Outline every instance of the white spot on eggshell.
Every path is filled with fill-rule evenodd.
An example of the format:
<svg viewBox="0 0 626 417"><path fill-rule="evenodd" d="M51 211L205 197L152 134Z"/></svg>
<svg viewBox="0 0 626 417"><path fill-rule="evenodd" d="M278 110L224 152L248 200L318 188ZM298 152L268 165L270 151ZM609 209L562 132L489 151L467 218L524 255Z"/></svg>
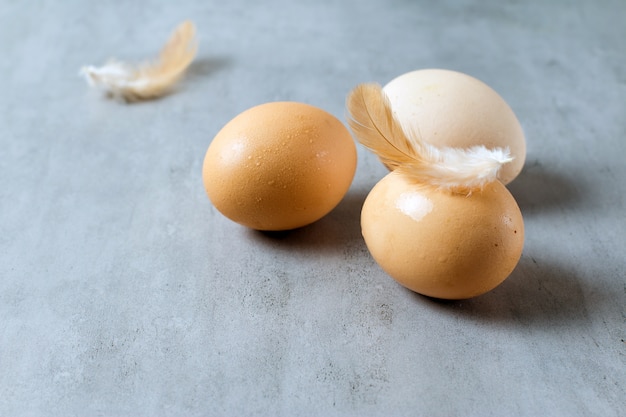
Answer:
<svg viewBox="0 0 626 417"><path fill-rule="evenodd" d="M433 202L421 193L417 192L403 192L398 198L395 203L397 209L398 209L404 214L412 218L416 221L420 221L425 216L433 210Z"/></svg>

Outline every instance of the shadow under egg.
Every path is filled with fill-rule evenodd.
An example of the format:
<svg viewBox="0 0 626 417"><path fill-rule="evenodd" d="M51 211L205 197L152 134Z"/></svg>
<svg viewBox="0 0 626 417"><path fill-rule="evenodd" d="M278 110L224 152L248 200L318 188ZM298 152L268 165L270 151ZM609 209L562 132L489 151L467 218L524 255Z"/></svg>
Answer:
<svg viewBox="0 0 626 417"><path fill-rule="evenodd" d="M443 300L427 297L414 293L414 297L419 299L434 310L470 320L476 320L509 327L521 326L534 328L579 327L587 326L590 322L588 309L596 307L585 303L584 277L575 270L552 260L544 259L539 255L524 254L513 273L501 284L490 292L474 298L463 300ZM601 296L599 300L607 298Z"/></svg>
<svg viewBox="0 0 626 417"><path fill-rule="evenodd" d="M585 193L581 188L581 182L574 177L547 167L543 163L538 160L528 161L520 174L514 181L507 185L507 187L516 200L523 214L532 214L549 210L568 205L573 205L580 201Z"/></svg>
<svg viewBox="0 0 626 417"><path fill-rule="evenodd" d="M336 252L350 247L364 245L361 234L360 217L360 211L367 194L365 190L350 190L333 210L320 219L306 226L296 229L281 231L261 231L249 229L248 234L250 238L262 244L271 246L277 249L289 251L299 251Z"/></svg>

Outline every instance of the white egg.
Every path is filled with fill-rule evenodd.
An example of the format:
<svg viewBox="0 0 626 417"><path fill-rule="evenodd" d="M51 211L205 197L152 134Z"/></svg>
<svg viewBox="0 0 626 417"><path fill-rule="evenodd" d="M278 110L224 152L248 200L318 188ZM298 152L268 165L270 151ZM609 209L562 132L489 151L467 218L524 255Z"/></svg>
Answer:
<svg viewBox="0 0 626 417"><path fill-rule="evenodd" d="M422 140L439 147L457 147L466 148L482 144L488 148L508 147L515 160L501 168L498 178L505 184L510 182L521 172L526 156L526 141L521 125L510 107L501 96L486 84L471 76L455 71L436 69L427 69L407 73L394 79L383 88L391 103L393 111L405 129L409 129L421 136Z"/></svg>

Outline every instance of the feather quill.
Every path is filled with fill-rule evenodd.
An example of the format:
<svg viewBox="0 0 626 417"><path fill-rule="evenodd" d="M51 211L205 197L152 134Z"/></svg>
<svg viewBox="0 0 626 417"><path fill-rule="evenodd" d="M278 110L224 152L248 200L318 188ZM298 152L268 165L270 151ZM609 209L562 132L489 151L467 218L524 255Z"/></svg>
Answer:
<svg viewBox="0 0 626 417"><path fill-rule="evenodd" d="M190 21L185 21L176 28L167 42L161 50L157 60L137 65L133 65L113 60L100 67L86 66L81 69L81 73L90 85L102 89L112 96L124 99L128 101L133 101L156 98L167 93L179 79L193 60L197 51L197 41L195 35L195 25Z"/></svg>
<svg viewBox="0 0 626 417"><path fill-rule="evenodd" d="M417 181L457 192L470 192L496 180L498 172L501 166L513 160L508 149L499 148L487 149L484 145L467 148L436 147L424 141L415 130L403 126L393 113L391 105L380 85L371 83L359 84L347 97L348 124L361 144L376 154L385 165L392 170L398 170Z"/></svg>

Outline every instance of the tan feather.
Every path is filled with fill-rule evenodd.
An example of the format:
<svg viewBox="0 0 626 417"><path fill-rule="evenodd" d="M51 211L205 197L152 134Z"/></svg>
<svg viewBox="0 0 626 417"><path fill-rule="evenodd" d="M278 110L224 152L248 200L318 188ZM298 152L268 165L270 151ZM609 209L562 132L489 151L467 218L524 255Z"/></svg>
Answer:
<svg viewBox="0 0 626 417"><path fill-rule="evenodd" d="M497 148L491 149L481 146L464 149L444 147L438 148L424 141L417 132L404 128L399 120L394 116L391 105L380 84L359 84L347 97L348 123L359 142L376 154L387 167L399 170L417 181L460 192L469 192L497 179L497 174L502 165L513 160L508 149Z"/></svg>
<svg viewBox="0 0 626 417"><path fill-rule="evenodd" d="M135 66L113 60L100 67L87 66L82 68L81 72L85 77L90 85L102 89L114 97L119 97L131 101L154 98L161 96L168 92L183 74L185 70L193 60L197 51L197 41L195 35L195 25L190 21L185 21L176 28L167 42L161 50L159 56L156 61Z"/></svg>
<svg viewBox="0 0 626 417"><path fill-rule="evenodd" d="M361 84L350 93L347 100L347 108L350 116L348 120L350 127L362 145L377 154L381 161L391 169L413 162L416 158L413 146L407 139L400 125L394 116L387 98L382 93L382 89L377 84Z"/></svg>

